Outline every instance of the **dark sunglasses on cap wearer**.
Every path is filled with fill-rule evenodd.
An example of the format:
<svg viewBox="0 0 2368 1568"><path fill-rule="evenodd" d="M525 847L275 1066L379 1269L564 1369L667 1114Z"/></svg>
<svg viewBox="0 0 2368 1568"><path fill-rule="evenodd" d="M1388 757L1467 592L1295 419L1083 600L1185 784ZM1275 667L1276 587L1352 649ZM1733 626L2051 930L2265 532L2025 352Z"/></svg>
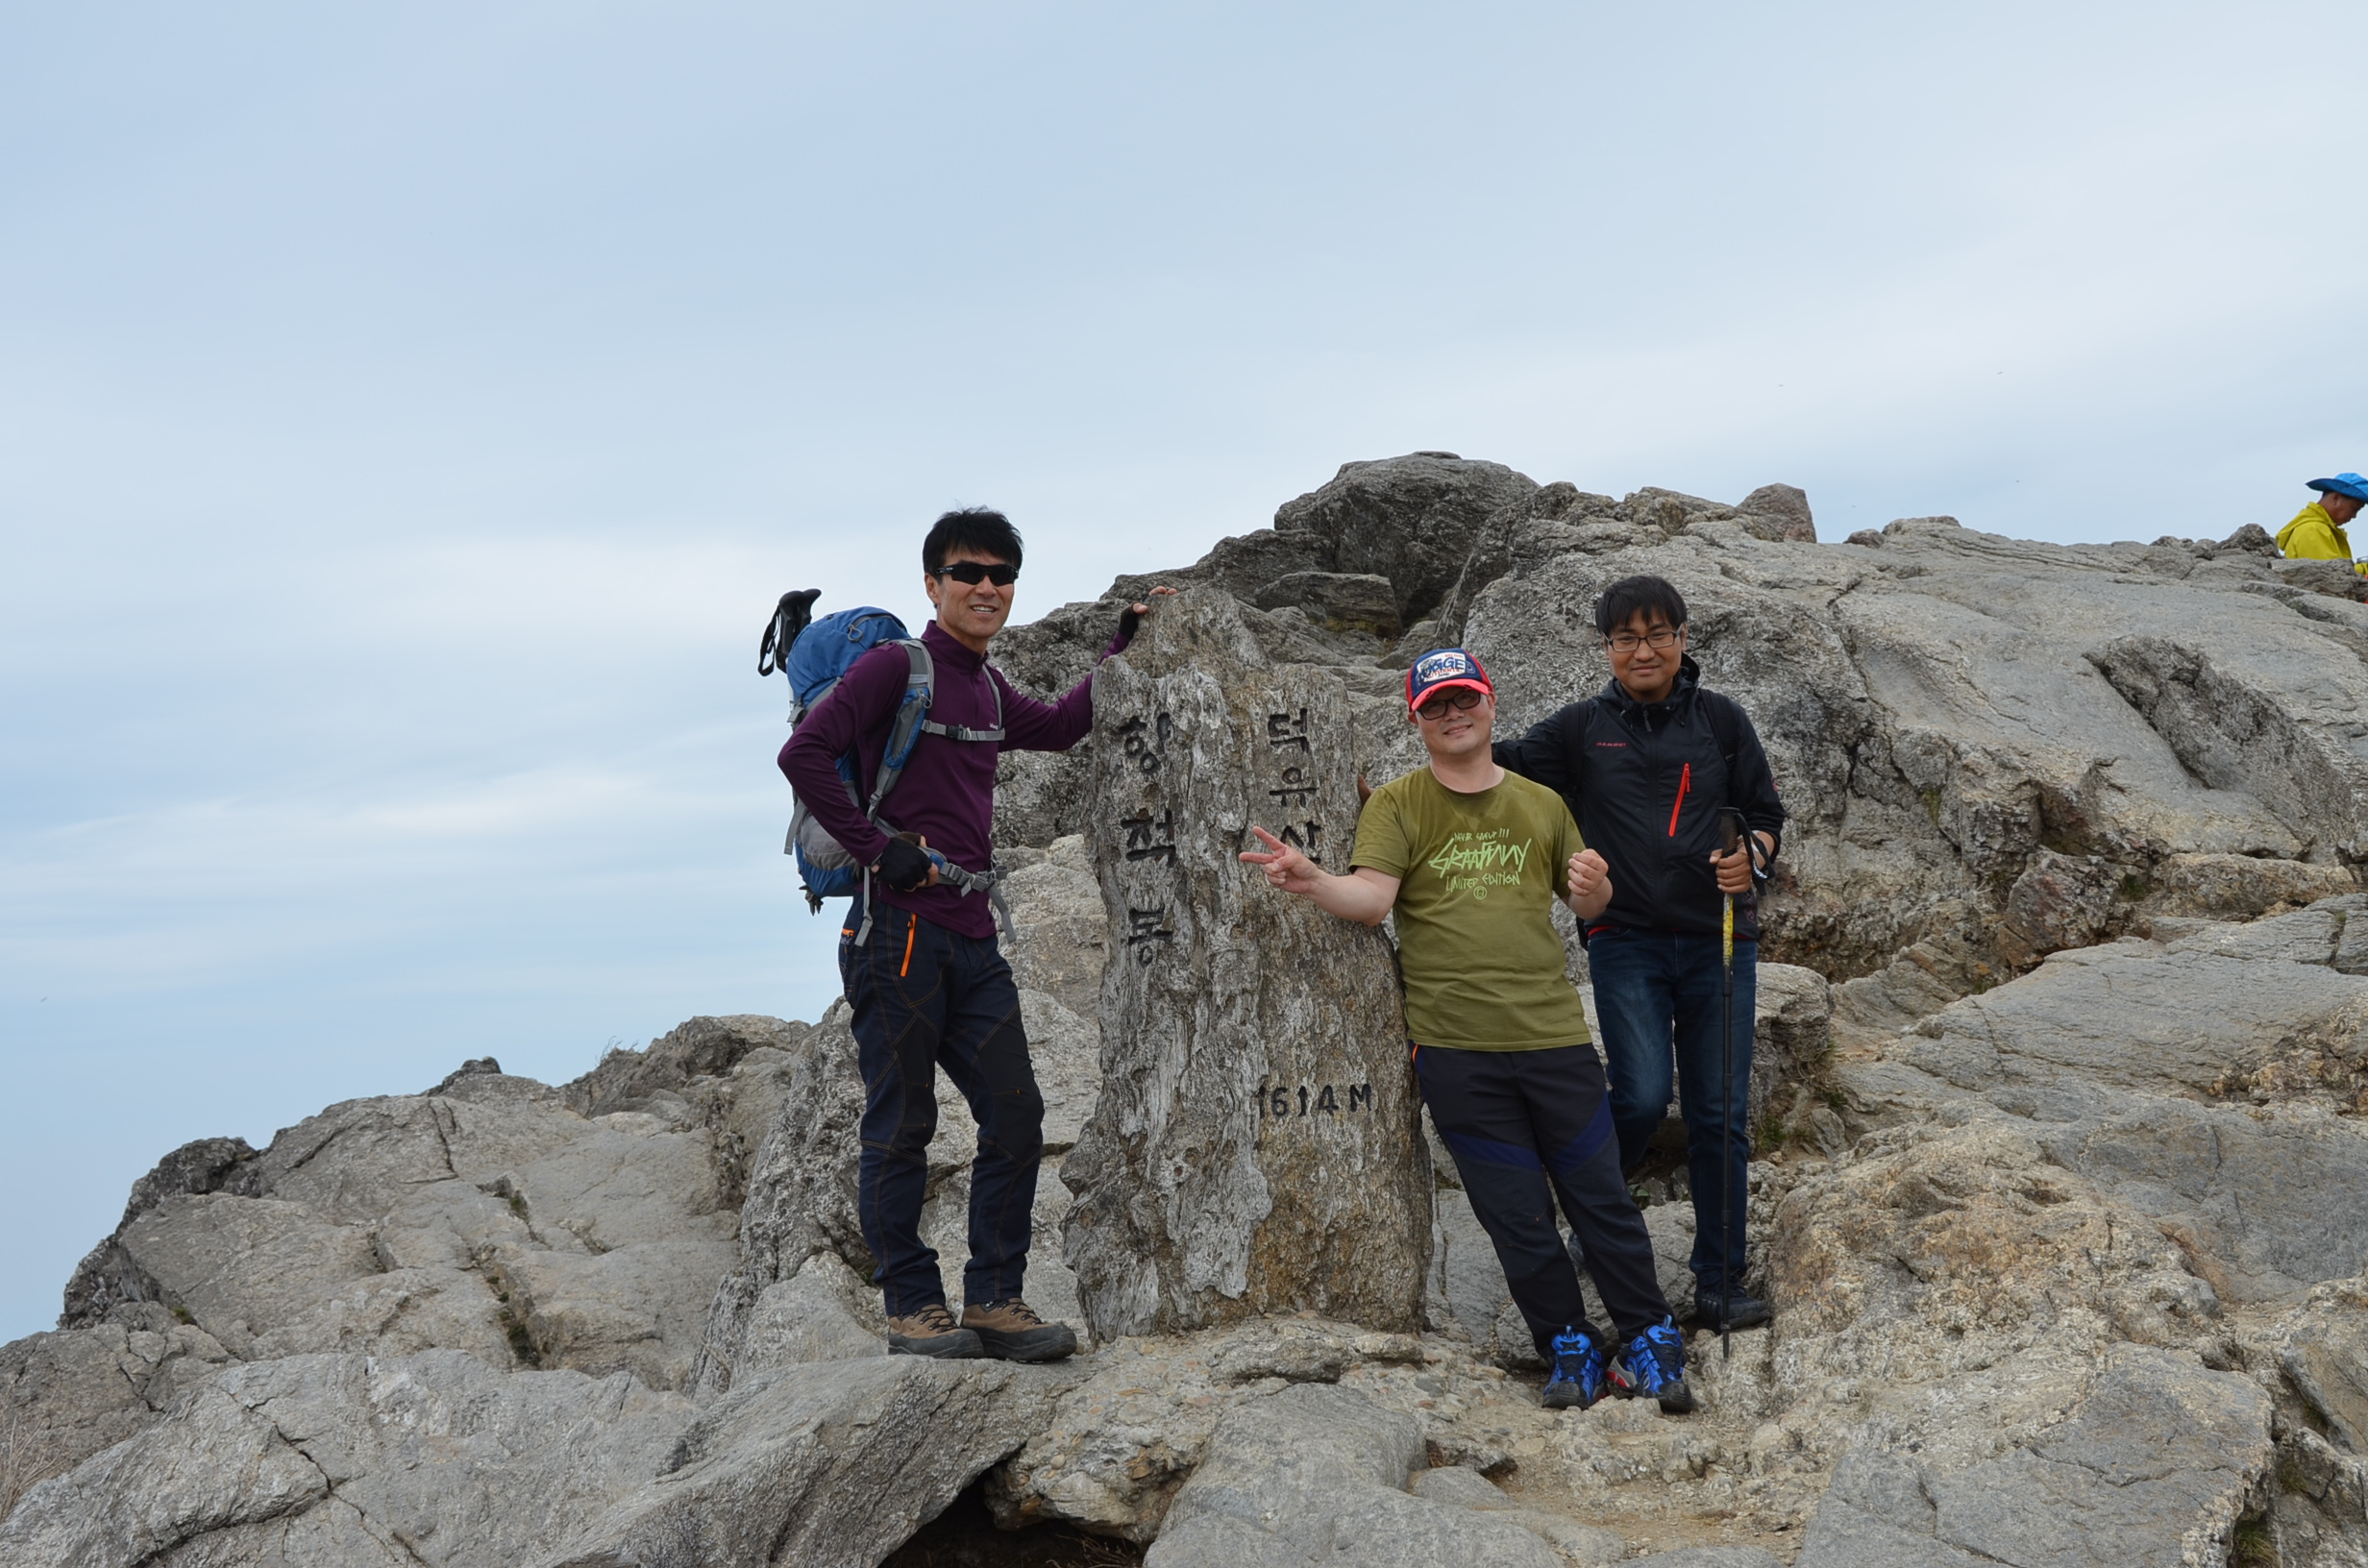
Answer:
<svg viewBox="0 0 2368 1568"><path fill-rule="evenodd" d="M990 564L972 561L946 564L934 570L933 576L951 578L967 585L975 585L983 581L990 581L998 587L1010 586L1016 579L1020 570L1016 566L1000 563Z"/></svg>
<svg viewBox="0 0 2368 1568"><path fill-rule="evenodd" d="M1458 687L1427 700L1415 710L1418 716L1424 721L1437 722L1450 710L1465 711L1475 708L1482 699L1484 693L1469 687Z"/></svg>

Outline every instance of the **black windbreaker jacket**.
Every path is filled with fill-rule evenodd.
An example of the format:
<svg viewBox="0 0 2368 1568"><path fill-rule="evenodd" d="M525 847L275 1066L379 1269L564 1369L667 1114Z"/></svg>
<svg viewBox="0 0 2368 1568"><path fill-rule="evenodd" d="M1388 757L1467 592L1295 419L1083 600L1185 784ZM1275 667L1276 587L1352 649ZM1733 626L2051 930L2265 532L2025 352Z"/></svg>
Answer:
<svg viewBox="0 0 2368 1568"><path fill-rule="evenodd" d="M1764 749L1747 717L1732 699L1700 687L1698 667L1688 655L1669 698L1650 705L1635 702L1614 679L1594 698L1566 706L1534 725L1517 741L1495 743L1492 755L1500 767L1558 791L1569 804L1587 844L1605 857L1614 885L1614 899L1591 929L1609 925L1715 935L1722 929L1722 901L1709 858L1721 843L1718 807L1739 809L1750 829L1768 832L1780 845L1785 814ZM1757 940L1756 895L1738 898L1735 934L1739 940ZM1736 744L1733 759L1723 756L1717 729L1723 727ZM1711 706L1722 708L1730 721L1713 725Z"/></svg>

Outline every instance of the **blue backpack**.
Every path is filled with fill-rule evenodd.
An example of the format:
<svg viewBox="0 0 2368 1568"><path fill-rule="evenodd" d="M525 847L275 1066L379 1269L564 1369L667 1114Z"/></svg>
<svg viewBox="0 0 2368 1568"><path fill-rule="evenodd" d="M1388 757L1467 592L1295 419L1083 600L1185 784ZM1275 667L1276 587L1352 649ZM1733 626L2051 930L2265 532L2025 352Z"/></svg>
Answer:
<svg viewBox="0 0 2368 1568"><path fill-rule="evenodd" d="M784 674L792 689L792 728L829 694L854 662L875 647L893 642L904 649L908 662L907 684L893 720L868 803L860 794L857 757L850 750L833 760L848 799L886 833L896 831L879 818L883 803L900 776L922 734L934 734L957 741L999 743L1004 737L999 685L995 728L981 731L929 721L935 670L928 649L890 612L867 605L810 619L818 589L783 595L760 641L758 674ZM868 870L812 817L802 796L795 806L783 852L795 857L810 911L820 913L824 899L865 893L865 918L856 941L868 937L871 921ZM999 885L1003 873L996 867L979 873L955 867L931 850L941 880L968 893L987 893L1008 933L1012 924Z"/></svg>

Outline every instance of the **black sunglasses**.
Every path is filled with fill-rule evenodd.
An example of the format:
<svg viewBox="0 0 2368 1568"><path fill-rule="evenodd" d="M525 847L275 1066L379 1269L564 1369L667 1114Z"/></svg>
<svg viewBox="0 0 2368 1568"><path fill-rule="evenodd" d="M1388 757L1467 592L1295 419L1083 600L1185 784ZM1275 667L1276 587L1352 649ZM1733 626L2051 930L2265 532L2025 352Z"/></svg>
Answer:
<svg viewBox="0 0 2368 1568"><path fill-rule="evenodd" d="M970 561L945 565L934 570L933 576L951 578L968 585L975 585L983 581L990 581L998 587L1010 586L1019 575L1018 567L1001 563L989 564Z"/></svg>

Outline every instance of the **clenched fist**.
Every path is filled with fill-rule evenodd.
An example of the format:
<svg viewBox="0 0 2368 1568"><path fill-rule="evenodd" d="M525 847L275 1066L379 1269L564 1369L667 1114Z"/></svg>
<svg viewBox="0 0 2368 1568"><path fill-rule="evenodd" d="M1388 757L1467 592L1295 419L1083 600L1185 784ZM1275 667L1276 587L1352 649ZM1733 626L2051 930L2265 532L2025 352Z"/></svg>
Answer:
<svg viewBox="0 0 2368 1568"><path fill-rule="evenodd" d="M1569 894L1574 900L1591 901L1599 886L1608 885L1609 866L1597 851L1591 848L1574 853L1568 860L1566 868Z"/></svg>

